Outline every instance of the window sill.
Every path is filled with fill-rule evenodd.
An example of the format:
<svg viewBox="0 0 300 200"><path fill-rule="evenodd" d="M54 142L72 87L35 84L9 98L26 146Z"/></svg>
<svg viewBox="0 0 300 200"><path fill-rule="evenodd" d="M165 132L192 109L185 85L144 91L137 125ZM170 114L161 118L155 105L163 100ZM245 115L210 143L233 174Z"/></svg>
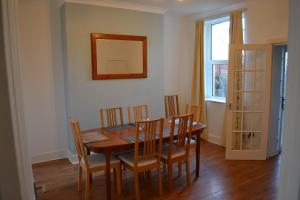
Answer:
<svg viewBox="0 0 300 200"><path fill-rule="evenodd" d="M226 99L210 98L206 98L205 101L208 102L206 101L213 102L226 104Z"/></svg>

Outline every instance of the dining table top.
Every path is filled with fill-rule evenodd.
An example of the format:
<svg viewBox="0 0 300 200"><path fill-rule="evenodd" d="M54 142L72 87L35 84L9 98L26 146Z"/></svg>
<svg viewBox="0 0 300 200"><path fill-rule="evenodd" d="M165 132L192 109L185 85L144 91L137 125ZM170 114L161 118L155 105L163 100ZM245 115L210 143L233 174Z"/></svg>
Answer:
<svg viewBox="0 0 300 200"><path fill-rule="evenodd" d="M134 136L136 129L136 127L134 123L129 123L131 124L124 124L123 126L119 126L110 128L100 128L83 131L83 134L90 132L97 132L105 137L107 137L107 139L99 141L90 142L85 144L87 148L91 151L96 153L100 153L108 150L110 151L121 150L132 149L134 145L134 142L131 142L126 139L127 138L131 136ZM202 133L202 130L208 127L204 124L197 122L198 123L193 123L192 131L192 135L199 133ZM169 120L164 120L164 132L169 131L170 131L171 125L171 121ZM164 142L170 138L169 134L163 134L163 142Z"/></svg>

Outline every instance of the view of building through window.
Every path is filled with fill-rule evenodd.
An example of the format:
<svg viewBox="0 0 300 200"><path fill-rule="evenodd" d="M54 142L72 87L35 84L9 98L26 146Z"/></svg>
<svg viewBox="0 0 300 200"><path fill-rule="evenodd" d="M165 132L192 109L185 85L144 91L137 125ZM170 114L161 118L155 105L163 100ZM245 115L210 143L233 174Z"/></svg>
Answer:
<svg viewBox="0 0 300 200"><path fill-rule="evenodd" d="M227 85L228 69L228 65L226 64L214 64L213 67L213 96L218 97L220 97L225 98L227 94Z"/></svg>

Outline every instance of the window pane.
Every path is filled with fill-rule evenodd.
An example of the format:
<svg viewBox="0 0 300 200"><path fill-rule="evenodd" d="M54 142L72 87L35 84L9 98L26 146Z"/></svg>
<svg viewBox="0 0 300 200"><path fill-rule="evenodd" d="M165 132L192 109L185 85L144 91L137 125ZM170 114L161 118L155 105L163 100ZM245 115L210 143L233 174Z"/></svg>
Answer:
<svg viewBox="0 0 300 200"><path fill-rule="evenodd" d="M230 22L228 21L212 25L212 33L211 31L212 39L212 60L228 60L228 54L229 36L229 26Z"/></svg>
<svg viewBox="0 0 300 200"><path fill-rule="evenodd" d="M226 64L213 64L213 96L215 97L224 98L226 97L227 89L227 83L228 65Z"/></svg>

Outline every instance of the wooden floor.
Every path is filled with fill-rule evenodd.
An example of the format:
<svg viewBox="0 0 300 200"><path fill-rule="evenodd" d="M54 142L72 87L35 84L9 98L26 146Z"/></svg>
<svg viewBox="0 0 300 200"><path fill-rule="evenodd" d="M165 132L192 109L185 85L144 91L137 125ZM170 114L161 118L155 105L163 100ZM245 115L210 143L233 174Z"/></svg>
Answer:
<svg viewBox="0 0 300 200"><path fill-rule="evenodd" d="M152 174L152 183L149 187L144 180L141 187L141 198L146 199L187 200L185 199L196 200L217 200L221 199L236 200L247 200L264 199L269 200L276 199L277 194L280 162L280 157L275 157L266 161L225 161L224 156L225 152L224 148L205 142L201 142L201 158L200 177L197 179L193 178L192 184L188 187L186 186L184 170L181 177L174 177L174 190L171 194L167 192L167 184L166 173L163 174L164 195L159 198L156 188L156 174ZM62 159L32 166L37 185L45 185L47 192L44 193L38 189L38 200L62 200L69 199L76 200L83 199L83 192L77 193L77 167L70 164L67 159ZM122 197L117 195L113 186L113 190L112 199L120 200L127 199L134 199L133 174L128 170L123 171L123 177L124 193ZM102 172L93 176L91 200L96 200L106 199L105 186L105 178ZM195 161L194 152L191 156L191 167L192 177L195 177ZM176 171L173 172L176 176Z"/></svg>

